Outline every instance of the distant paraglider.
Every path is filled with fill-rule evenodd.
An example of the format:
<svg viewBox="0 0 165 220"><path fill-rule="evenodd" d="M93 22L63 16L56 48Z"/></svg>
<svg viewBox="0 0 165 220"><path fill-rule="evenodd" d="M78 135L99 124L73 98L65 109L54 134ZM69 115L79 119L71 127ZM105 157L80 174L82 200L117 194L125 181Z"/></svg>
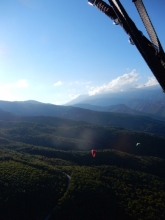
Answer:
<svg viewBox="0 0 165 220"><path fill-rule="evenodd" d="M92 149L91 151L92 157L96 157L96 150Z"/></svg>

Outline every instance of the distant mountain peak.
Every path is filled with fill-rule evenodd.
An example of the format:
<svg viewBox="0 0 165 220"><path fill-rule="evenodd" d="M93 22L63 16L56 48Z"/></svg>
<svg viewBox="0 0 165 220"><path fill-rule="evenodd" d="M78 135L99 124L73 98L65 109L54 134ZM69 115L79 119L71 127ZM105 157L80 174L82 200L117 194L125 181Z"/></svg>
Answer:
<svg viewBox="0 0 165 220"><path fill-rule="evenodd" d="M24 101L18 101L21 102L33 104L42 104L44 103L34 100L28 100Z"/></svg>

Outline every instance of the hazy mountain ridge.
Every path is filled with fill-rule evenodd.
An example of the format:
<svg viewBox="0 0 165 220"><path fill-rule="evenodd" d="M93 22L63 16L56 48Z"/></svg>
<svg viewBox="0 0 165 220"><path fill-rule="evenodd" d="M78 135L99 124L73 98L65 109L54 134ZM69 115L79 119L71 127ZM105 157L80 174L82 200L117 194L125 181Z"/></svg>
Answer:
<svg viewBox="0 0 165 220"><path fill-rule="evenodd" d="M121 100L120 99L124 100L135 99L145 100L154 101L165 101L165 95L160 87L156 86L149 86L151 87L141 88L134 88L129 90L116 92L112 92L92 95L85 94L87 95L81 95L71 101L67 103L67 105L71 105L79 103L86 103L83 101L88 100L92 101L97 99L99 100L104 99L110 100L113 99ZM110 104L108 103L107 103L106 106Z"/></svg>
<svg viewBox="0 0 165 220"><path fill-rule="evenodd" d="M129 112L131 114L135 114L137 115L142 113L140 112L130 108L123 104L116 105L106 106L96 106L89 104L75 104L74 107L85 108L83 109L88 109L96 111L112 112L124 113L128 113Z"/></svg>
<svg viewBox="0 0 165 220"><path fill-rule="evenodd" d="M146 101L142 100L131 100L126 103L128 105L126 106L131 106L133 109L143 112L157 116L165 117L165 102L159 101L152 101L144 100Z"/></svg>
<svg viewBox="0 0 165 220"><path fill-rule="evenodd" d="M153 109L151 107L152 105L155 109L156 108L156 104L151 103L151 106L148 107L148 109L151 109L147 112L139 111L129 107L124 104L113 105L109 106L97 106L89 104L77 104L73 105L73 107L77 107L85 109L93 110L94 111L109 112L120 113L134 115L138 115L150 117L158 120L165 121L165 117L163 117L165 111L165 107L162 106L161 111L160 108L158 113L153 114ZM142 109L139 104L139 109ZM146 103L146 101L144 105L148 105ZM147 107L145 106L144 106L145 108ZM151 113L148 112L150 111ZM161 115L163 116L158 116ZM135 103L135 100L134 101Z"/></svg>
<svg viewBox="0 0 165 220"><path fill-rule="evenodd" d="M104 110L109 111L106 106L108 106L121 105L121 110L117 110L113 109L112 111L117 112L123 111L123 107L122 104L123 104L128 107L129 107L128 109L125 109L125 113L132 114L131 110L130 112L130 108L134 110L141 112L143 114L147 113L156 116L165 117L165 93L163 93L161 89L154 86L151 86L151 88L141 89L134 89L129 91L114 93L103 94L90 96L86 95L78 97L67 104L73 106L88 105L88 104L102 107L106 108Z"/></svg>
<svg viewBox="0 0 165 220"><path fill-rule="evenodd" d="M21 121L41 123L45 124L49 122L51 126L67 126L83 124L94 124L102 126L119 127L131 130L147 132L152 133L159 135L165 136L165 122L153 119L149 117L143 116L137 116L126 114L106 112L101 112L69 106L57 106L49 104L37 104L39 105L34 104L21 102L21 104L16 102L13 107L13 102L5 103L6 109L21 115L16 116L15 114L7 113L3 111L0 111L0 119L2 120L17 121ZM0 106L2 109L1 101Z"/></svg>
<svg viewBox="0 0 165 220"><path fill-rule="evenodd" d="M150 113L150 115L146 113L133 109L129 107L124 104L113 105L107 106L97 106L89 104L76 104L72 106L82 108L87 109L88 109L96 111L110 112L123 113L135 115L139 115L152 116Z"/></svg>

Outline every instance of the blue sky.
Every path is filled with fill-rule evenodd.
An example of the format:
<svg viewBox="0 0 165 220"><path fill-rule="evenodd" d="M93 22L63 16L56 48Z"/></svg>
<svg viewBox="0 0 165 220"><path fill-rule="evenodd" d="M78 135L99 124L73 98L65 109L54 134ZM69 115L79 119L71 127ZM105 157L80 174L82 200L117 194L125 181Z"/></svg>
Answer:
<svg viewBox="0 0 165 220"><path fill-rule="evenodd" d="M0 100L18 101L31 100L35 100L46 103L60 104L64 104L81 94L87 94L92 95L112 91L121 91L133 87L151 86L157 83L147 65L135 47L128 43L128 37L120 26L113 25L111 20L96 8L87 4L87 0L72 0L68 1L50 0L9 0L0 2ZM165 15L164 11L165 7L165 0L151 0L143 0L163 47L165 48L165 34L164 25ZM136 23L138 28L148 37L144 27L134 5L131 0L120 0L130 16Z"/></svg>

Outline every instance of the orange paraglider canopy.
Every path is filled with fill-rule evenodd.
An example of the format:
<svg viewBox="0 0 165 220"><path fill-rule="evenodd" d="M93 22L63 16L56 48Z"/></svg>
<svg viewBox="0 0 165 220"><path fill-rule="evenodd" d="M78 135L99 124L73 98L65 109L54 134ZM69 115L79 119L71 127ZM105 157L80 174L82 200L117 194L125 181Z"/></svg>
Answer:
<svg viewBox="0 0 165 220"><path fill-rule="evenodd" d="M95 157L96 155L96 150L92 149L91 152L92 156Z"/></svg>

